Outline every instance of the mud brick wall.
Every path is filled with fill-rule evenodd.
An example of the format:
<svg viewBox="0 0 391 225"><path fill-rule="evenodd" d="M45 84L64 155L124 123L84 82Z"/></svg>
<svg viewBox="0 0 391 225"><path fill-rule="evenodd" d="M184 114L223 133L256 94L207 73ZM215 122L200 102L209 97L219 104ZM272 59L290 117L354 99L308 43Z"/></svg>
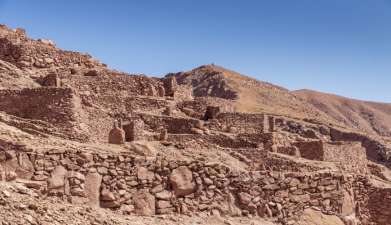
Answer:
<svg viewBox="0 0 391 225"><path fill-rule="evenodd" d="M262 114L256 114L236 113L220 113L216 118L221 126L220 128L216 127L215 129L229 130L233 130L234 129L236 133L260 133L264 132L264 128L265 116Z"/></svg>
<svg viewBox="0 0 391 225"><path fill-rule="evenodd" d="M67 88L38 88L36 89L8 90L0 90L0 110L12 115L28 119L41 120L49 123L60 128L64 129L68 132L74 132L73 128L78 125L79 120L82 115L76 112L74 109L80 105L80 100L76 97L71 89ZM76 133L74 137L78 137ZM79 138L87 138L84 136Z"/></svg>
<svg viewBox="0 0 391 225"><path fill-rule="evenodd" d="M10 171L15 171L18 176L31 181L22 181L29 187L50 195L63 196L73 203L88 204L116 210L124 213L148 216L157 214L180 213L186 214L215 209L220 211L224 215L248 215L279 218L281 221L293 224L304 208L314 206L329 214L336 214L340 213L344 204L342 200L344 193L345 180L343 175L327 173L287 173L264 171L241 172L230 169L220 164L210 164L198 161L172 161L161 158L150 160L135 157L125 153L115 155L111 154L62 151L41 153L8 151L0 152L1 178L5 178Z"/></svg>

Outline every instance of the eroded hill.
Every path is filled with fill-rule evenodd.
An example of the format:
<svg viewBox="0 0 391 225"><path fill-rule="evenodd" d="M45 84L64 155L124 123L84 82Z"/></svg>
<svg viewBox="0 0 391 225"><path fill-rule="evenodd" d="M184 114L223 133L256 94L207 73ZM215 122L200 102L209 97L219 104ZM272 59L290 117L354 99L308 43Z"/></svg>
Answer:
<svg viewBox="0 0 391 225"><path fill-rule="evenodd" d="M315 107L336 120L342 122L345 126L357 129L371 134L375 134L383 136L391 136L391 104L356 100L347 98L340 96L318 92L310 90L300 90L293 93L302 98L313 105Z"/></svg>

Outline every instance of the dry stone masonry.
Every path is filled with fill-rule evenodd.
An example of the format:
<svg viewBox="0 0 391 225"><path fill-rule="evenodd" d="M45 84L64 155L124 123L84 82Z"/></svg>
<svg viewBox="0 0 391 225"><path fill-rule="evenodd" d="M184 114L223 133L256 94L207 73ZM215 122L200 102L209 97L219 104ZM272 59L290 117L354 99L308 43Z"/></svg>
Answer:
<svg viewBox="0 0 391 225"><path fill-rule="evenodd" d="M298 101L280 88L258 82L212 65L200 67L189 72L170 74L163 78L153 78L138 74L131 75L111 70L88 55L58 49L52 41L43 39L35 40L28 38L24 29L13 30L1 25L0 30L0 70L2 77L9 76L8 83L0 83L0 178L2 182L21 185L33 192L41 199L45 198L77 205L87 205L98 210L108 209L120 215L152 216L159 215L198 215L202 213L215 215L266 219L277 224L296 225L305 217L333 218L344 225L389 225L391 220L391 172L391 150L388 139L371 136L331 123L320 122L314 119L291 116L284 112L278 114L266 113L268 109L247 107L241 95L249 87L268 90L262 93L267 97L246 95L260 100L273 99L273 95L285 93L285 103ZM243 80L243 86L237 87L231 83L232 79ZM281 103L271 101L261 103L267 106ZM4 195L0 191L0 207Z"/></svg>

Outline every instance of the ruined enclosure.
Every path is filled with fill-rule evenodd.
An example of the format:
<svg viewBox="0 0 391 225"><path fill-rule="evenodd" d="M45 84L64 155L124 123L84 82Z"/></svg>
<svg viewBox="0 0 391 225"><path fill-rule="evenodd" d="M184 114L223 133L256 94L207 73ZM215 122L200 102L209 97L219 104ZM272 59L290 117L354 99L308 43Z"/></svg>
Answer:
<svg viewBox="0 0 391 225"><path fill-rule="evenodd" d="M43 220L54 214L59 215L66 213L62 207L66 204L77 209L75 215L83 216L109 212L120 218L131 216L151 216L150 220L170 218L169 223L185 214L189 217L212 215L224 219L223 224L231 224L229 218L258 220L262 218L273 224L296 225L308 211L316 211L315 219L332 217L341 224L379 225L389 225L390 214L388 209L391 205L390 140L361 133L336 121L329 121L327 115L283 88L255 80L214 65L201 66L191 71L169 74L163 78L155 78L136 74L132 75L111 70L88 55L57 49L53 41L29 39L23 30L12 30L0 26L0 74L7 82L0 82L0 136L0 216L11 219L19 213L33 213L37 224L53 224ZM22 201L7 209L16 191L24 194ZM26 194L31 193L36 204L21 204ZM110 222L92 220L81 223L114 224ZM22 223L12 221L6 224L34 224L21 218ZM41 201L51 201L51 207L41 206ZM4 187L12 186L4 193Z"/></svg>

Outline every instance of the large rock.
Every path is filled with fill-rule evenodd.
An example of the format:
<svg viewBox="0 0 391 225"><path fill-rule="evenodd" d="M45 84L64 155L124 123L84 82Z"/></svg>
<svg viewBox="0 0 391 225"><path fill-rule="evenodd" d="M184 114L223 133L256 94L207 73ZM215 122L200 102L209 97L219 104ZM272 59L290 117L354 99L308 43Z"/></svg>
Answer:
<svg viewBox="0 0 391 225"><path fill-rule="evenodd" d="M322 212L314 210L309 208L309 209L304 210L303 214L299 220L298 225L344 225L344 222L338 217L334 215L327 215L322 213Z"/></svg>
<svg viewBox="0 0 391 225"><path fill-rule="evenodd" d="M125 142L125 131L122 129L118 127L115 127L110 131L109 136L109 140L108 140L110 144L124 144Z"/></svg>
<svg viewBox="0 0 391 225"><path fill-rule="evenodd" d="M48 180L48 189L59 189L64 187L65 185L65 178L67 174L67 170L62 166L58 166L52 171L51 176Z"/></svg>
<svg viewBox="0 0 391 225"><path fill-rule="evenodd" d="M149 143L145 141L136 141L138 142L133 142L129 144L129 149L139 155L147 157L156 157L157 153L157 151L154 146L153 146Z"/></svg>
<svg viewBox="0 0 391 225"><path fill-rule="evenodd" d="M153 172L149 171L147 168L143 167L139 167L137 171L137 176L139 180L146 180L150 182L152 182L154 180L154 176L155 176Z"/></svg>
<svg viewBox="0 0 391 225"><path fill-rule="evenodd" d="M137 215L144 216L151 216L156 214L155 201L155 197L147 191L145 190L140 190L133 196L133 200L135 208L135 212Z"/></svg>
<svg viewBox="0 0 391 225"><path fill-rule="evenodd" d="M100 200L100 190L102 178L102 176L96 172L95 173L91 173L87 174L85 181L85 189L86 197L88 198L88 202L90 206L97 207L99 206Z"/></svg>
<svg viewBox="0 0 391 225"><path fill-rule="evenodd" d="M173 170L171 174L169 179L175 194L178 197L185 196L191 194L195 191L195 184L193 180L192 171L188 168L186 166L182 166L175 169Z"/></svg>
<svg viewBox="0 0 391 225"><path fill-rule="evenodd" d="M20 152L17 157L19 165L19 167L17 167L15 171L17 174L19 178L26 179L31 179L35 170L33 165L26 153Z"/></svg>

